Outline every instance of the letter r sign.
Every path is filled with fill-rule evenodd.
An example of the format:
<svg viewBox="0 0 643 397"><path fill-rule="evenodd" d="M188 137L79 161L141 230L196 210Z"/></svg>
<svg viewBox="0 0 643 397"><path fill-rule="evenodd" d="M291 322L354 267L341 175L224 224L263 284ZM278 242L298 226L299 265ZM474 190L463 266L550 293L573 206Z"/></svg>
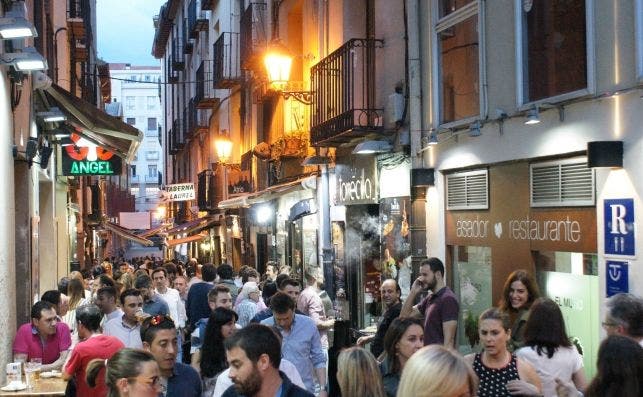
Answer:
<svg viewBox="0 0 643 397"><path fill-rule="evenodd" d="M605 255L612 255L635 256L635 243L634 204L633 199L606 199L604 202L604 232L605 238L604 242L605 248Z"/></svg>

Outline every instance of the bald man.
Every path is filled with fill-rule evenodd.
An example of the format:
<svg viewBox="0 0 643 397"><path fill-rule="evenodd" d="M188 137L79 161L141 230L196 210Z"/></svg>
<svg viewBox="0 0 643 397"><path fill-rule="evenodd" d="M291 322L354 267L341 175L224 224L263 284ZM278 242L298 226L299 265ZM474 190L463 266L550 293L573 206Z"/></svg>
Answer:
<svg viewBox="0 0 643 397"><path fill-rule="evenodd" d="M384 304L384 308L385 312L383 313L382 320L378 326L377 331L374 335L360 337L357 341L358 346L363 346L367 343L371 342L371 351L375 357L379 357L383 353L384 349L383 343L384 337L392 321L400 315L402 304L400 298L401 294L401 290L397 282L393 279L387 279L382 282L380 289L381 295L381 299Z"/></svg>

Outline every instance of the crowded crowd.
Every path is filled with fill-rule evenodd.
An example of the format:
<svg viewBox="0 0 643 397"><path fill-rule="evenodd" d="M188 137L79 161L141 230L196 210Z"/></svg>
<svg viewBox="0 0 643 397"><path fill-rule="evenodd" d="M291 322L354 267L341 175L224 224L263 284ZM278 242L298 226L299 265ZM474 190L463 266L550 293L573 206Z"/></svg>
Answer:
<svg viewBox="0 0 643 397"><path fill-rule="evenodd" d="M26 362L33 358L42 359L42 371L59 370L67 381L67 396L184 396L188 397L249 396L339 396L350 397L431 396L454 397L477 396L643 396L643 300L636 295L620 293L610 298L602 325L607 335L599 347L595 377L587 379L581 350L569 340L561 310L555 302L540 295L532 274L520 269L507 276L501 302L481 314L477 322L480 351L463 356L458 353L456 343L459 303L453 291L446 285L444 264L436 257L424 260L404 302L396 279L383 279L380 285L382 315L374 334L361 337L333 357L333 304L323 288L323 276L317 267L309 267L303 274L304 285L290 275L290 269L268 261L263 275L250 266L242 266L236 275L231 265L200 264L195 258L185 263L146 258L127 261L108 258L102 263L60 279L57 289L46 291L32 307L31 322L18 327L13 346L14 360ZM331 377L339 387L332 387Z"/></svg>

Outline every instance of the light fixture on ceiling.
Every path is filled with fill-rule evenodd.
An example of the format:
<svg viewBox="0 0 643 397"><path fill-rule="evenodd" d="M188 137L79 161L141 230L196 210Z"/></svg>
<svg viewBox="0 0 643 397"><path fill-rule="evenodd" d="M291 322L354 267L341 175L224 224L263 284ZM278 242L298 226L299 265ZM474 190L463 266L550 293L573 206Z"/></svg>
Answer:
<svg viewBox="0 0 643 397"><path fill-rule="evenodd" d="M376 140L367 140L356 145L352 152L354 154L366 154L383 153L391 151L394 147L388 141Z"/></svg>
<svg viewBox="0 0 643 397"><path fill-rule="evenodd" d="M533 106L527 113L525 123L527 125L531 125L540 123L539 112L539 110L537 106Z"/></svg>
<svg viewBox="0 0 643 397"><path fill-rule="evenodd" d="M20 52L2 54L0 58L1 64L13 66L16 70L20 71L47 70L47 63L44 57L38 53L36 49L32 47L26 47Z"/></svg>
<svg viewBox="0 0 643 397"><path fill-rule="evenodd" d="M67 118L65 114L57 107L53 107L46 111L36 113L37 117L41 118L45 122L58 122L65 121Z"/></svg>
<svg viewBox="0 0 643 397"><path fill-rule="evenodd" d="M0 39L6 40L33 37L37 37L37 32L33 24L25 18L26 12L25 1L17 1L12 4L11 10L7 12L4 16L0 18Z"/></svg>
<svg viewBox="0 0 643 397"><path fill-rule="evenodd" d="M310 155L312 156L308 156L302 161L301 165L304 166L310 166L325 165L330 164L331 161L329 157L320 155Z"/></svg>
<svg viewBox="0 0 643 397"><path fill-rule="evenodd" d="M477 137L481 135L481 123L478 121L473 122L475 123L470 124L469 129L469 136L472 137Z"/></svg>

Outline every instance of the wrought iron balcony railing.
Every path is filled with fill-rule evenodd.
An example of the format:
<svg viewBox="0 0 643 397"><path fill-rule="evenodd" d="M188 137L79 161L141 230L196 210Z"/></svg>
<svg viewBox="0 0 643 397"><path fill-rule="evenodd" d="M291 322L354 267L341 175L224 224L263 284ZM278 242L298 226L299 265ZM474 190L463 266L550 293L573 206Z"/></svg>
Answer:
<svg viewBox="0 0 643 397"><path fill-rule="evenodd" d="M240 24L240 64L242 69L255 69L260 66L260 56L267 45L267 8L266 3L252 2L242 14Z"/></svg>
<svg viewBox="0 0 643 397"><path fill-rule="evenodd" d="M375 94L375 70L377 50L383 46L383 41L376 39L351 39L311 68L311 87L313 94L313 105L311 111L311 144L315 146L334 147L371 134L383 130L383 109L377 108Z"/></svg>
<svg viewBox="0 0 643 397"><path fill-rule="evenodd" d="M207 12L202 10L200 6L200 1L196 0L191 0L188 7L188 17L187 22L189 37L195 39L198 37L199 32L208 30L209 21L208 20Z"/></svg>
<svg viewBox="0 0 643 397"><path fill-rule="evenodd" d="M240 55L239 50L239 33L229 32L223 32L213 46L213 88L230 88L240 84L241 80Z"/></svg>
<svg viewBox="0 0 643 397"><path fill-rule="evenodd" d="M174 38L172 45L172 69L179 71L183 70L185 66L185 57L183 51L183 44L179 42L179 38Z"/></svg>
<svg viewBox="0 0 643 397"><path fill-rule="evenodd" d="M219 99L215 97L215 91L212 82L212 68L213 62L209 60L203 60L200 65L195 74L196 86L196 91L194 99L196 103L196 107L199 109L212 109L218 103Z"/></svg>

